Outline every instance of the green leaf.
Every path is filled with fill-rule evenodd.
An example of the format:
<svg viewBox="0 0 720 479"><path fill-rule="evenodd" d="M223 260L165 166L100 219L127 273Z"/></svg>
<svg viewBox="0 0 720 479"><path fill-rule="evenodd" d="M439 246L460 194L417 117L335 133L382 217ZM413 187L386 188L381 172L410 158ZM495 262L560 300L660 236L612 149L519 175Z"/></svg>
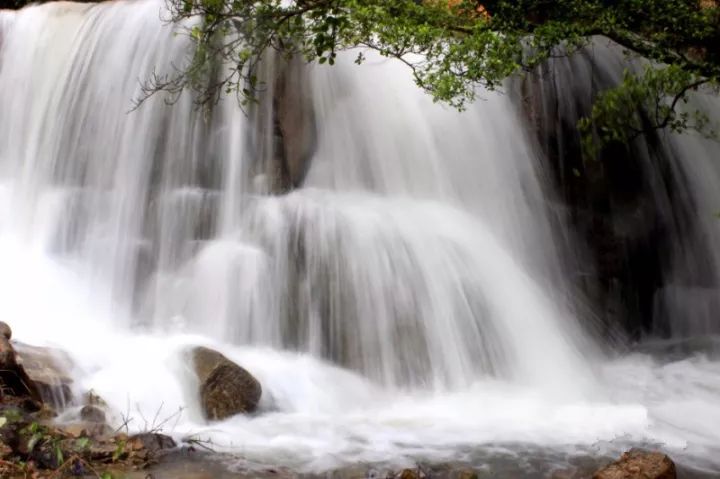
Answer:
<svg viewBox="0 0 720 479"><path fill-rule="evenodd" d="M64 460L64 455L59 445L57 443L55 446L55 452L58 466L62 465L65 461Z"/></svg>

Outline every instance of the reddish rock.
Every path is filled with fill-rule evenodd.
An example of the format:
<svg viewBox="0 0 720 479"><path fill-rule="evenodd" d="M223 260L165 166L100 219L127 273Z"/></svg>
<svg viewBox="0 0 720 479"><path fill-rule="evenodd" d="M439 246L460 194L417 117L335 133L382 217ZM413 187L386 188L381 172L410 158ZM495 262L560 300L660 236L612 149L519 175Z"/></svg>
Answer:
<svg viewBox="0 0 720 479"><path fill-rule="evenodd" d="M671 459L666 455L659 452L651 452L636 450L632 450L623 454L619 460L600 470L593 475L593 479L676 479L676 470L675 465Z"/></svg>
<svg viewBox="0 0 720 479"><path fill-rule="evenodd" d="M405 469L399 473L396 477L396 479L422 479L426 476L419 470L415 469Z"/></svg>

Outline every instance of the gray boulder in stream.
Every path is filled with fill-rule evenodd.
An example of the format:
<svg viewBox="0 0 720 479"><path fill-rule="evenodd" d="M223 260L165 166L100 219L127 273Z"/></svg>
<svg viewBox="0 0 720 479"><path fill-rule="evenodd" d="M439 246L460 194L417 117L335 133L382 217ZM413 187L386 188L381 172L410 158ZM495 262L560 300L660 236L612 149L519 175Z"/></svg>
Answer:
<svg viewBox="0 0 720 479"><path fill-rule="evenodd" d="M256 409L262 393L261 385L248 371L231 361L219 352L203 347L196 347L191 351L193 367L199 381L199 390L201 407L206 418L212 420L222 420L235 415L252 412Z"/></svg>

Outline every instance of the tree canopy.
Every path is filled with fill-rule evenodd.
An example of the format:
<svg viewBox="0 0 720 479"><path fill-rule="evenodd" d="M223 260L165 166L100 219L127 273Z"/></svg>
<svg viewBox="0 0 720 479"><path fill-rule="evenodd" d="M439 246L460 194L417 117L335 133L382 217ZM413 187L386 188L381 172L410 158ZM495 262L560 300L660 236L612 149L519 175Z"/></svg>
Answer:
<svg viewBox="0 0 720 479"><path fill-rule="evenodd" d="M628 70L621 84L599 96L589 117L578 126L597 142L627 141L649 128L696 129L713 134L704 112L680 109L692 91L701 88L716 91L720 77L720 7L716 0L299 0L169 0L170 21L186 25L195 47L191 60L173 74L153 77L145 86L146 95L163 90L174 96L187 89L193 90L200 105L212 104L225 94L235 94L243 104L253 101L262 85L258 70L269 48L289 57L302 56L308 61L332 65L340 51L364 47L407 64L418 86L436 99L461 109L476 97L478 85L490 90L500 88L507 77L531 70L554 56L571 54L597 36L607 37L634 55L651 60L643 71ZM654 114L650 125L636 118L634 112L643 107ZM357 63L363 63L363 49L357 50Z"/></svg>

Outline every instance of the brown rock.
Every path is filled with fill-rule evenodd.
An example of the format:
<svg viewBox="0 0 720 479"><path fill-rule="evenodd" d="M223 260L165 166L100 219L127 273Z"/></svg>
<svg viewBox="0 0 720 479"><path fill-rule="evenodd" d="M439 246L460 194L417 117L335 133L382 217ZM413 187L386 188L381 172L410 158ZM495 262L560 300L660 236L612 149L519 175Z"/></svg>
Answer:
<svg viewBox="0 0 720 479"><path fill-rule="evenodd" d="M102 442L91 442L88 447L87 454L90 459L96 461L107 461L117 456L119 458L121 449L116 443L107 441Z"/></svg>
<svg viewBox="0 0 720 479"><path fill-rule="evenodd" d="M92 389L85 394L84 400L84 404L90 406L96 406L102 408L107 408L107 404L105 400L94 392Z"/></svg>
<svg viewBox="0 0 720 479"><path fill-rule="evenodd" d="M61 350L27 345L16 341L14 345L18 362L23 368L29 378L35 385L42 400L57 409L62 409L73 400L71 388L72 380L69 373L73 366L72 362L67 354Z"/></svg>
<svg viewBox="0 0 720 479"><path fill-rule="evenodd" d="M13 369L16 367L17 363L16 353L12 345L9 340L5 336L0 335L0 368L5 369Z"/></svg>
<svg viewBox="0 0 720 479"><path fill-rule="evenodd" d="M426 477L424 473L418 469L405 469L396 475L394 479L423 479Z"/></svg>
<svg viewBox="0 0 720 479"><path fill-rule="evenodd" d="M28 411L33 412L39 410L42 406L42 399L37 386L28 375L22 364L19 363L16 351L10 341L4 335L0 335L0 400L2 400L2 404L8 405L12 404L17 405Z"/></svg>
<svg viewBox="0 0 720 479"><path fill-rule="evenodd" d="M3 322L0 321L0 335L4 336L6 339L10 340L12 336L12 331L10 327L7 323Z"/></svg>
<svg viewBox="0 0 720 479"><path fill-rule="evenodd" d="M451 478L454 479L478 479L478 474L474 471L470 469L462 469L464 470L459 470L455 471L451 474Z"/></svg>
<svg viewBox="0 0 720 479"><path fill-rule="evenodd" d="M90 405L85 405L80 411L80 416L82 420L92 423L106 423L106 418L105 414L101 409L96 406Z"/></svg>
<svg viewBox="0 0 720 479"><path fill-rule="evenodd" d="M632 450L623 454L620 460L600 470L593 475L593 479L676 479L676 470L675 465L671 459L666 455L659 452L649 452L638 450Z"/></svg>
<svg viewBox="0 0 720 479"><path fill-rule="evenodd" d="M145 450L151 454L154 454L161 451L175 448L177 445L171 437L162 434L152 433L143 433L132 436L128 439L127 446L133 451Z"/></svg>
<svg viewBox="0 0 720 479"><path fill-rule="evenodd" d="M237 414L248 413L255 410L262 394L261 384L246 370L234 363L218 352L204 347L197 347L192 350L193 365L199 381L199 385L201 405L206 418L216 420L221 420Z"/></svg>
<svg viewBox="0 0 720 479"><path fill-rule="evenodd" d="M309 85L303 79L302 69L305 63L299 58L292 58L281 69L281 73L275 83L274 105L276 131L279 135L280 145L276 161L280 175L279 185L275 185L274 191L286 191L301 185L309 168L309 164L316 147L317 136L314 107L309 92Z"/></svg>
<svg viewBox="0 0 720 479"><path fill-rule="evenodd" d="M107 437L111 435L113 431L108 425L102 423L88 422L74 422L72 423L64 424L59 428L66 434L75 438L84 438L82 437L98 438Z"/></svg>

